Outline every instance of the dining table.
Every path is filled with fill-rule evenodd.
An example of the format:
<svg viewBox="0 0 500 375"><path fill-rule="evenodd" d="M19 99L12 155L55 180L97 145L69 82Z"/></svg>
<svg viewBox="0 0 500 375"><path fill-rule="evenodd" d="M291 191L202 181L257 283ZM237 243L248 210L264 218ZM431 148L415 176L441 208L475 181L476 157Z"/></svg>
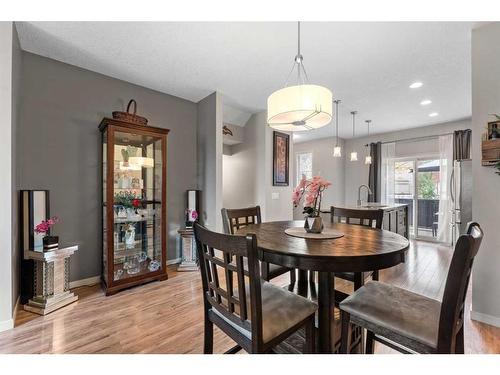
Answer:
<svg viewBox="0 0 500 375"><path fill-rule="evenodd" d="M288 228L305 226L303 220L294 221L278 221L253 224L240 228L236 233L241 235L252 234L256 235L259 254L259 260L299 270L298 289L302 289L308 282L307 277L308 271L318 271L318 288L317 292L318 314L317 325L318 333L318 353L332 353L336 342L334 322L335 294L334 273L347 272L367 272L389 268L405 261L405 254L409 247L409 241L405 237L390 231L359 225L340 223L333 223L324 221L324 231L335 231L340 237L327 239L298 237L284 233Z"/></svg>

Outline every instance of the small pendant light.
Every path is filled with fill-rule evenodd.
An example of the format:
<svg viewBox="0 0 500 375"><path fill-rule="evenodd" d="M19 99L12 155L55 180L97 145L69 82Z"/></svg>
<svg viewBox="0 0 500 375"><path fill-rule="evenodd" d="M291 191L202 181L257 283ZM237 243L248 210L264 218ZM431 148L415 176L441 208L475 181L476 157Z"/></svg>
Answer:
<svg viewBox="0 0 500 375"><path fill-rule="evenodd" d="M335 113L336 121L335 119L336 131L336 140L333 152L333 157L341 157L341 148L339 144L338 143L338 133L339 125L338 121L339 115L338 109L339 103L342 101L337 99L337 100L332 101L335 103Z"/></svg>
<svg viewBox="0 0 500 375"><path fill-rule="evenodd" d="M372 158L370 154L370 147L368 151L369 155L368 154L365 158L365 164L369 165L372 164ZM365 121L367 124L368 132L367 136L369 137L370 133L370 126L371 120L365 120Z"/></svg>
<svg viewBox="0 0 500 375"><path fill-rule="evenodd" d="M355 135L355 117L357 113L357 111L351 111L351 113L353 120L353 139ZM356 161L358 160L357 153L356 151L352 151L350 155L350 161Z"/></svg>

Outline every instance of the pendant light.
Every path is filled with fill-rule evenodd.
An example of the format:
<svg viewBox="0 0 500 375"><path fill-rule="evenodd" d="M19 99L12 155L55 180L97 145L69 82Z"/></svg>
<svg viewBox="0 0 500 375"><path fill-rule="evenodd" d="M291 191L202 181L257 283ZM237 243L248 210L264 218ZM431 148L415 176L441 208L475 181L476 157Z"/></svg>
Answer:
<svg viewBox="0 0 500 375"><path fill-rule="evenodd" d="M335 122L336 132L336 139L334 148L333 153L333 157L341 157L341 148L338 143L338 131L339 125L338 121L339 115L338 107L341 100L335 100L333 101L335 104L335 116L336 118Z"/></svg>
<svg viewBox="0 0 500 375"><path fill-rule="evenodd" d="M372 158L370 152L370 147L369 149L369 156L368 154L365 158L365 164L369 165L372 164ZM370 132L370 126L371 120L365 120L365 121L367 124L368 133L367 135L369 138Z"/></svg>
<svg viewBox="0 0 500 375"><path fill-rule="evenodd" d="M357 111L351 111L351 113L353 121L353 139L355 135L355 117L357 113ZM357 153L356 151L352 151L350 155L350 161L356 161L358 160Z"/></svg>
<svg viewBox="0 0 500 375"><path fill-rule="evenodd" d="M289 87L285 82L285 87L272 93L268 98L267 105L267 121L270 127L283 131L300 131L316 129L324 126L331 122L332 116L332 94L330 90L322 86L309 84L307 74L304 67L300 47L300 22L298 22L298 52L294 59L293 65L288 77L297 69L297 84Z"/></svg>

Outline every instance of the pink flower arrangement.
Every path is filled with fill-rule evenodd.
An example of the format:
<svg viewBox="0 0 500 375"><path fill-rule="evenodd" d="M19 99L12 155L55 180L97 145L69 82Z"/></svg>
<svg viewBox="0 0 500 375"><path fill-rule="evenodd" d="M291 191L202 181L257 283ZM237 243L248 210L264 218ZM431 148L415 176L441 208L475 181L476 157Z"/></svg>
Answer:
<svg viewBox="0 0 500 375"><path fill-rule="evenodd" d="M188 221L193 222L197 220L198 218L198 214L196 210L191 209L187 209L186 212L188 217Z"/></svg>
<svg viewBox="0 0 500 375"><path fill-rule="evenodd" d="M322 192L332 184L325 179L319 176L314 176L312 179L308 180L303 176L296 188L293 190L292 197L292 202L296 208L304 196L304 208L303 213L310 217L314 217L319 216L321 208Z"/></svg>
<svg viewBox="0 0 500 375"><path fill-rule="evenodd" d="M44 220L35 227L34 231L38 234L47 234L52 226L56 224L59 220L58 217L53 217L47 220Z"/></svg>

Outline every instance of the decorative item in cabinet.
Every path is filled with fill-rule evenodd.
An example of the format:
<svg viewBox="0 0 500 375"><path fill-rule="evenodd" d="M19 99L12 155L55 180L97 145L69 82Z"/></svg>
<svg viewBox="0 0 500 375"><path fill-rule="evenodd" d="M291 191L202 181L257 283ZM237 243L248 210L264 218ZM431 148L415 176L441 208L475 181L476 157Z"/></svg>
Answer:
<svg viewBox="0 0 500 375"><path fill-rule="evenodd" d="M102 219L103 237L103 284L107 295L113 294L123 289L150 281L167 279L166 262L167 255L166 242L167 227L166 220L166 157L168 129L142 125L117 119L104 118L99 127L102 134L102 199L103 215Z"/></svg>

